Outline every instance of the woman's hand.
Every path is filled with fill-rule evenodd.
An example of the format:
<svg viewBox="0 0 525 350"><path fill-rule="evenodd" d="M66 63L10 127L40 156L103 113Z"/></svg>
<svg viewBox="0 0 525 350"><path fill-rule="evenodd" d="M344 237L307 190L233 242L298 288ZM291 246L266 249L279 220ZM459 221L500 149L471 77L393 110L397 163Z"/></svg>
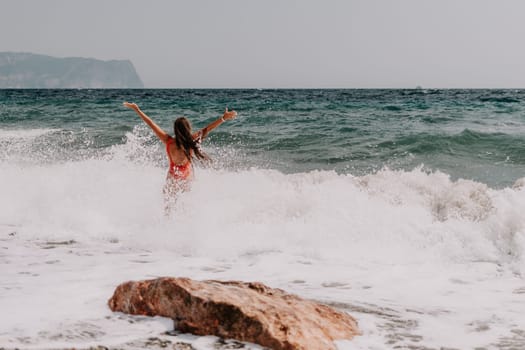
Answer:
<svg viewBox="0 0 525 350"><path fill-rule="evenodd" d="M225 120L230 120L234 119L237 115L237 112L233 110L232 111L228 111L228 108L226 108L224 113L222 117Z"/></svg>
<svg viewBox="0 0 525 350"><path fill-rule="evenodd" d="M139 108L137 104L135 103L124 102L123 104L124 106L134 110L136 111L140 109Z"/></svg>

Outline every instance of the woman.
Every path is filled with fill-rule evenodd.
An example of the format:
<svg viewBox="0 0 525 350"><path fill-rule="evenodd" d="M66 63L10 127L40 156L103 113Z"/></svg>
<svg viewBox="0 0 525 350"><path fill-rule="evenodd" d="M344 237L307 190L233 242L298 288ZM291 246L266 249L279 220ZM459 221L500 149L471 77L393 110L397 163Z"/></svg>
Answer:
<svg viewBox="0 0 525 350"><path fill-rule="evenodd" d="M191 125L188 119L184 117L177 118L174 123L174 136L172 137L157 125L134 103L124 102L124 106L133 109L149 127L153 130L156 135L166 146L166 151L169 162L169 168L164 192L168 200L173 199L175 192L188 189L188 182L192 177L192 161L193 157L204 160L210 158L200 150L200 143L208 134L208 133L227 120L234 119L237 115L236 111L226 109L222 117L216 120L198 132L192 133Z"/></svg>

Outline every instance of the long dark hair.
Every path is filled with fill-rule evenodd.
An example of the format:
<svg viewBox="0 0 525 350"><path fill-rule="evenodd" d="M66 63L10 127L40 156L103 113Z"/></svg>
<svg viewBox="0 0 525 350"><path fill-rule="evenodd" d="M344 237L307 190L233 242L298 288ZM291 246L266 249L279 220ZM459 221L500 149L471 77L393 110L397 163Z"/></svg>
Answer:
<svg viewBox="0 0 525 350"><path fill-rule="evenodd" d="M209 160L210 158L204 153L200 150L199 143L193 139L191 131L191 125L188 119L184 117L180 117L175 120L174 125L174 129L175 141L178 148L183 150L187 158L191 161L192 157L191 150L193 150L193 154L199 159L204 160Z"/></svg>

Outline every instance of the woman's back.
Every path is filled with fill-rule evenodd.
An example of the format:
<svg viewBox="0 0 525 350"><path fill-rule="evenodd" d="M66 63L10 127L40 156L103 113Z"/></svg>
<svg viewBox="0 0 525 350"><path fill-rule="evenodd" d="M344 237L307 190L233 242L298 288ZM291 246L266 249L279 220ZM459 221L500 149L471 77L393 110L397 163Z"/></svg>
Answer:
<svg viewBox="0 0 525 350"><path fill-rule="evenodd" d="M186 154L183 149L179 148L176 143L174 138L170 138L170 139L166 144L166 150L168 158L170 161L177 165L185 165L186 163L191 161L186 155ZM192 155L192 150L190 150L190 155Z"/></svg>

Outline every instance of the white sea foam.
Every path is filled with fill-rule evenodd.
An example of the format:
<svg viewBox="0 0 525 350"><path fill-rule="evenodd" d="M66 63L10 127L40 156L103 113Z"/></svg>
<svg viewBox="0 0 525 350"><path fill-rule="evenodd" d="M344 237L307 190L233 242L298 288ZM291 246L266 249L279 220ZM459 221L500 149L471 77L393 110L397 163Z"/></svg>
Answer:
<svg viewBox="0 0 525 350"><path fill-rule="evenodd" d="M191 254L208 256L237 255L256 250L280 251L290 254L301 254L322 258L345 258L351 252L359 257L387 249L390 259L441 259L457 261L483 260L512 263L520 272L523 260L521 241L525 219L521 214L525 209L525 199L522 187L494 190L483 184L465 180L453 181L444 173L427 173L418 168L410 172L385 170L362 177L320 171L287 175L273 170L252 169L241 171L198 169L191 191L181 195L170 218L163 217L162 188L166 170L151 165L111 160L88 160L79 162L23 167L4 165L0 171L0 190L3 195L0 204L0 223L18 226L26 238L72 239L82 241L97 239L117 239L146 248L171 246L174 250L186 246ZM142 241L146 231L149 237L147 242ZM411 257L406 256L407 250L411 252Z"/></svg>
<svg viewBox="0 0 525 350"><path fill-rule="evenodd" d="M171 216L164 216L162 190L166 170L140 157L140 152L130 143L114 148L111 157L50 164L33 164L22 166L5 161L0 165L0 309L10 316L0 320L0 346L31 348L120 344L160 333L172 326L164 320L135 319L111 313L104 304L117 284L125 280L167 275L203 278L257 280L312 298L329 302L352 313L358 318L365 335L352 342L341 343L340 348L380 349L415 345L466 348L495 346L507 337L524 346L511 330L524 329L522 298L525 284L521 277L525 270L525 189L521 186L496 190L476 182L465 180L452 181L445 173L428 173L418 168L408 172L387 170L361 177L323 171L289 174L255 168L244 170L197 169L191 191L180 195Z"/></svg>

